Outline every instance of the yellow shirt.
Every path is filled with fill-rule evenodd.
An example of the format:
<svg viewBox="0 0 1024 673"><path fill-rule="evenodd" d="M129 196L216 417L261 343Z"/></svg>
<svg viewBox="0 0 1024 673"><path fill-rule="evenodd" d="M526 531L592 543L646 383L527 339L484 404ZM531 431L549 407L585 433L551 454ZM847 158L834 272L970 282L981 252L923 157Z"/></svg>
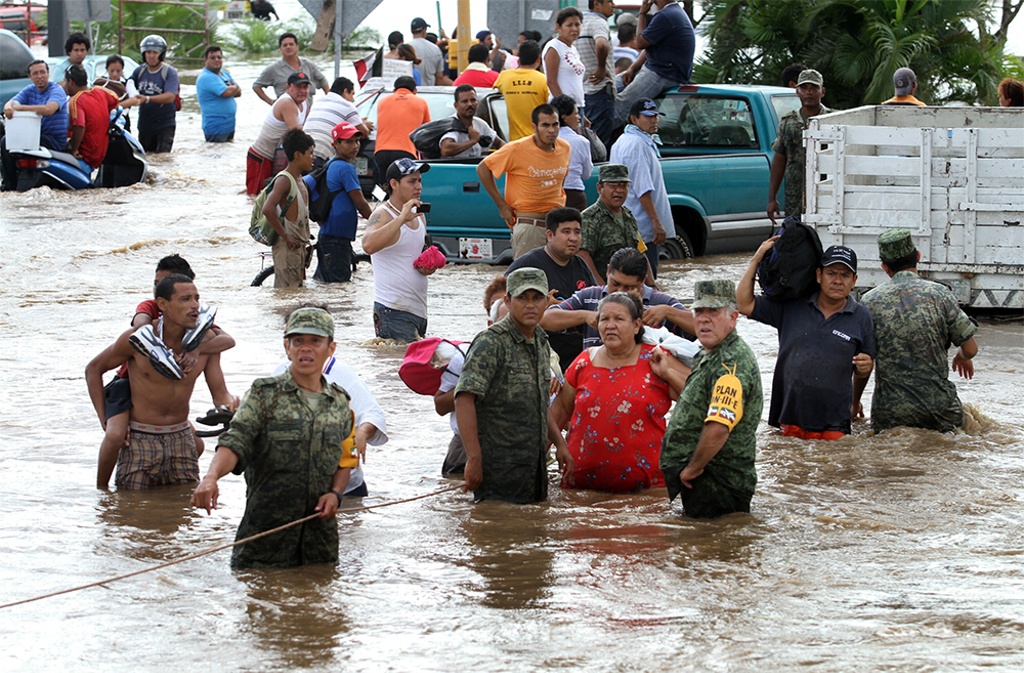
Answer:
<svg viewBox="0 0 1024 673"><path fill-rule="evenodd" d="M536 145L532 135L526 138L511 142L483 160L496 178L506 173L505 201L518 213L544 213L565 205L565 195L562 184L568 169L571 151L569 143L562 139L556 139L554 152L545 152Z"/></svg>
<svg viewBox="0 0 1024 673"><path fill-rule="evenodd" d="M501 72L493 86L501 92L506 102L509 124L509 139L513 141L533 135L531 116L534 108L548 102L549 92L545 75L537 70L530 68L517 68Z"/></svg>

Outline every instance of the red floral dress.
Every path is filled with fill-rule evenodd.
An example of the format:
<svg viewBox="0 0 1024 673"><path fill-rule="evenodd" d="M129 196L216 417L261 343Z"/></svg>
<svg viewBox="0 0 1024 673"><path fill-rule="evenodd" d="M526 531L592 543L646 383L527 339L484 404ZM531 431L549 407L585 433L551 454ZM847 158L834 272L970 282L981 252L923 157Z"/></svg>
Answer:
<svg viewBox="0 0 1024 673"><path fill-rule="evenodd" d="M563 479L563 487L618 492L629 492L647 488L663 487L666 483L659 467L660 448L666 427L665 417L672 403L668 384L650 370L649 356L654 346L643 344L636 365L610 369L596 366L591 362L589 349L583 351L570 366L566 374L566 381L576 389L574 410L570 420L567 445L575 460L572 485Z"/></svg>

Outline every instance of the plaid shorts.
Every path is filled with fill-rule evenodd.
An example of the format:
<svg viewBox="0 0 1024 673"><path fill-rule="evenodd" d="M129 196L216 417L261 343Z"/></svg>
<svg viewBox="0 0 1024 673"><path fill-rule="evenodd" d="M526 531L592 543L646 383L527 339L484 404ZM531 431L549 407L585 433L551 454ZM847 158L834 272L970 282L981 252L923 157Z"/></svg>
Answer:
<svg viewBox="0 0 1024 673"><path fill-rule="evenodd" d="M118 458L115 483L119 490L139 490L161 485L195 482L199 480L198 457L193 429L188 422L169 427L141 426L133 422L131 426L129 446L121 448Z"/></svg>

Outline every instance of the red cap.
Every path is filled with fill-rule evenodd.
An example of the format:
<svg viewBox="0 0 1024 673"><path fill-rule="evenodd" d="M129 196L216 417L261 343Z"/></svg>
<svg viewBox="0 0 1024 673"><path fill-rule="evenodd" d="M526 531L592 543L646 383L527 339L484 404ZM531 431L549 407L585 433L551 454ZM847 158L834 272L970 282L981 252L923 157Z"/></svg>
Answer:
<svg viewBox="0 0 1024 673"><path fill-rule="evenodd" d="M336 141L339 139L349 139L356 135L360 135L361 131L354 125L348 122L341 122L334 127L331 132L332 141Z"/></svg>

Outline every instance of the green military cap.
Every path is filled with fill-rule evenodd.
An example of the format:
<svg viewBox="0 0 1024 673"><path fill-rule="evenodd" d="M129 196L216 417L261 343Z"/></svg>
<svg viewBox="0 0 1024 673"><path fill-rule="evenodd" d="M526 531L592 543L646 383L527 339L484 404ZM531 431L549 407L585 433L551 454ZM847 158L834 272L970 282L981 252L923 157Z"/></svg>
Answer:
<svg viewBox="0 0 1024 673"><path fill-rule="evenodd" d="M308 307L294 310L289 316L285 331L285 337L297 334L306 334L320 336L333 339L334 335L334 320L328 312L319 308Z"/></svg>
<svg viewBox="0 0 1024 673"><path fill-rule="evenodd" d="M823 86L823 77L819 71L812 69L806 69L801 71L798 77L797 86L807 83L814 84L818 86Z"/></svg>
<svg viewBox="0 0 1024 673"><path fill-rule="evenodd" d="M708 280L697 282L695 286L695 298L690 309L705 308L722 308L736 303L735 283L730 280Z"/></svg>
<svg viewBox="0 0 1024 673"><path fill-rule="evenodd" d="M599 183L610 182L631 182L629 175L628 167L620 164L604 164L599 169Z"/></svg>
<svg viewBox="0 0 1024 673"><path fill-rule="evenodd" d="M532 267L522 267L510 273L507 279L507 294L511 297L518 297L528 290L534 289L546 295L549 290L547 278L545 272L540 269Z"/></svg>
<svg viewBox="0 0 1024 673"><path fill-rule="evenodd" d="M882 261L892 261L904 258L914 253L916 249L912 240L910 231L905 228L898 228L885 231L878 238L878 244L880 257Z"/></svg>

